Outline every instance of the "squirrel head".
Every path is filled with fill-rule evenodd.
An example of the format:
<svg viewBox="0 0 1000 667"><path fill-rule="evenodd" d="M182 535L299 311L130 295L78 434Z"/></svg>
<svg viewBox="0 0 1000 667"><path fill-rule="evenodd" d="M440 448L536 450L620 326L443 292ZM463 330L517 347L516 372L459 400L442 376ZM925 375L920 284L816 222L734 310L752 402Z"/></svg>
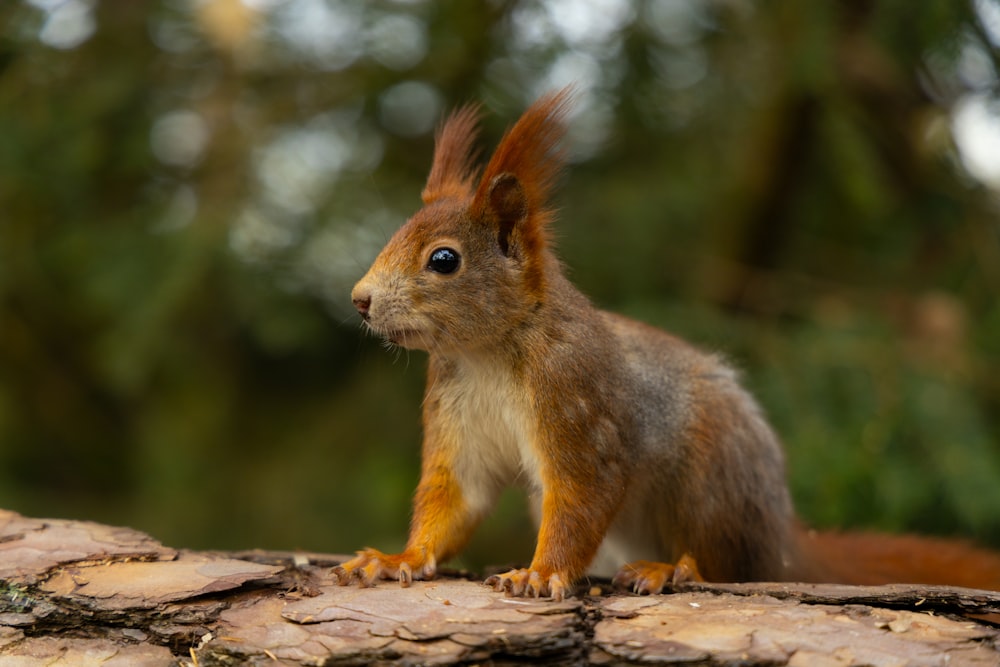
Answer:
<svg viewBox="0 0 1000 667"><path fill-rule="evenodd" d="M480 112L476 105L465 106L452 114L437 132L433 163L422 196L424 206L396 232L352 291L353 303L370 329L390 342L412 349L470 351L496 344L534 312L546 299L547 273L558 269L549 249L548 225L553 215L548 199L564 159L560 146L571 96L568 88L537 100L504 136L481 175L477 176L475 143Z"/></svg>

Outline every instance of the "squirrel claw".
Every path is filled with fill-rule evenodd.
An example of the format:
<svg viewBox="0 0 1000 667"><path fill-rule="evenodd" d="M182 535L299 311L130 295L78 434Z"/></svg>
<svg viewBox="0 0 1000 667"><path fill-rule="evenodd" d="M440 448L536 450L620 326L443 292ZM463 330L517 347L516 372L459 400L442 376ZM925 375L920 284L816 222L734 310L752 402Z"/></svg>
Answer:
<svg viewBox="0 0 1000 667"><path fill-rule="evenodd" d="M550 597L555 601L562 601L566 595L566 587L561 576L557 573L553 573L546 578L535 569L514 569L506 573L489 576L483 583L498 592L503 592L512 597Z"/></svg>
<svg viewBox="0 0 1000 667"><path fill-rule="evenodd" d="M361 571L351 564L358 559L353 559L333 568L331 572L338 585L345 586L352 583L357 583L363 587L365 586L365 582L362 580Z"/></svg>
<svg viewBox="0 0 1000 667"><path fill-rule="evenodd" d="M624 565L615 576L613 582L614 587L630 589L635 593L642 595L657 594L669 585L674 587L682 583L690 581L704 581L698 569L695 559L688 554L684 554L676 564L665 563L650 561L637 561Z"/></svg>
<svg viewBox="0 0 1000 667"><path fill-rule="evenodd" d="M388 555L374 549L365 549L358 552L355 558L333 568L331 572L341 586L356 583L361 587L372 587L377 579L397 579L402 587L409 587L414 579L432 578L436 571L436 564L433 558L407 551L400 554Z"/></svg>
<svg viewBox="0 0 1000 667"><path fill-rule="evenodd" d="M399 563L398 572L398 579L401 586L406 587L411 585L413 577L411 566L405 562Z"/></svg>

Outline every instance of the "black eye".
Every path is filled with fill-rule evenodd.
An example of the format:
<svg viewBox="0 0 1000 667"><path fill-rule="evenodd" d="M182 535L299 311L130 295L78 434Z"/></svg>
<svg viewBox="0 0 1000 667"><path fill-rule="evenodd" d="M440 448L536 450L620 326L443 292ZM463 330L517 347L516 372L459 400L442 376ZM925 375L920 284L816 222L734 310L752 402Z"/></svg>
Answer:
<svg viewBox="0 0 1000 667"><path fill-rule="evenodd" d="M434 250L431 254L426 268L437 273L446 274L450 274L457 270L460 264L460 256L458 252L450 248L444 247Z"/></svg>

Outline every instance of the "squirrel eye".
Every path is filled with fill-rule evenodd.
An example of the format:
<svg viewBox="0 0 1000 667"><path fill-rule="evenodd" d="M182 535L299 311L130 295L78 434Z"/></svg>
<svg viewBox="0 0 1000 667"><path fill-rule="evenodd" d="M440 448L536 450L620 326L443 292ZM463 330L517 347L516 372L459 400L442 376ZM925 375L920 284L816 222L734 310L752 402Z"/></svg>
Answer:
<svg viewBox="0 0 1000 667"><path fill-rule="evenodd" d="M452 273L458 269L460 262L460 256L458 252L450 248L444 247L435 250L431 253L427 268L437 273L446 274Z"/></svg>

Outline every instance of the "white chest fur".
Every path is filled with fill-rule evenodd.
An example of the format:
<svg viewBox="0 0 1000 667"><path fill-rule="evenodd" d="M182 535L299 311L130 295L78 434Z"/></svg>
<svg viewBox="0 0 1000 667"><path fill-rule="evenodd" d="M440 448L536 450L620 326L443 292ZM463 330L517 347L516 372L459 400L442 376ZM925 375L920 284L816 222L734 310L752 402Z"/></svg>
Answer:
<svg viewBox="0 0 1000 667"><path fill-rule="evenodd" d="M535 428L531 413L530 393L516 382L511 373L492 364L463 360L456 372L442 389L442 404L446 407L458 441L456 472L467 503L475 514L488 512L502 488L512 483L528 487L530 493L541 489L540 469L535 447Z"/></svg>

